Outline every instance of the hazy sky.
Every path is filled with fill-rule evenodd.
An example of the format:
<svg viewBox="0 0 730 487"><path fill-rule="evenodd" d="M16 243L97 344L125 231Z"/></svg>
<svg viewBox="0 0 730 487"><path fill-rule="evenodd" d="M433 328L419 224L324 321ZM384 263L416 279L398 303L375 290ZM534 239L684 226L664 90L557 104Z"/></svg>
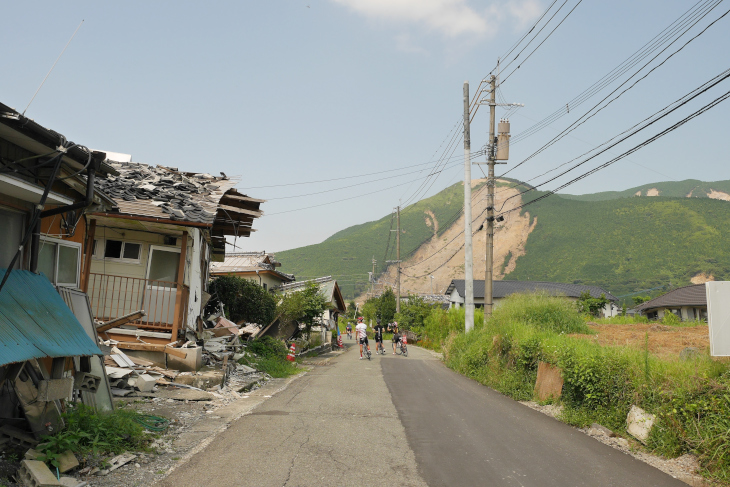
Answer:
<svg viewBox="0 0 730 487"><path fill-rule="evenodd" d="M133 154L134 161L178 167L183 170L239 175L241 192L268 200L254 236L241 242L244 250L276 251L315 243L348 226L380 218L411 196L428 172L423 170L461 118L463 81L470 80L473 89L548 6L549 0L478 1L474 0L281 0L222 2L7 2L2 6L0 101L22 111L80 21L84 24L26 114L38 122L92 148ZM501 88L504 99L527 105L511 116L513 136L560 108L620 63L686 11L693 2L674 0L584 0L530 59L523 59L553 27L554 21L504 74L523 63ZM625 95L559 143L509 174L526 180L567 161L624 130L727 68L730 14ZM707 181L729 179L728 101L650 146L565 190L572 193L620 190L650 182L693 178ZM523 160L608 93L609 89L512 148L509 167ZM426 194L432 194L463 178L462 146ZM635 141L645 139L730 89L728 80ZM481 109L472 127L472 146L476 151L484 144L488 109ZM668 54L728 9L722 3ZM281 185L364 175L315 184ZM580 1L568 0L556 20ZM417 165L401 171L364 176L370 173ZM587 169L609 159L608 154L587 165Z"/></svg>

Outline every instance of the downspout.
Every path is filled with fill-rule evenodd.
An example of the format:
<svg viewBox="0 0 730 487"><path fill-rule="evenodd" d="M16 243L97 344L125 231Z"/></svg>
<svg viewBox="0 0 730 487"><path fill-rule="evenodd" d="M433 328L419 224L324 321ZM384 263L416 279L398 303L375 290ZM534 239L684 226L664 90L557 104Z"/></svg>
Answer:
<svg viewBox="0 0 730 487"><path fill-rule="evenodd" d="M41 220L44 218L79 209L89 207L93 202L93 198L95 183L95 173L100 168L101 164L106 158L106 153L94 151L91 155L91 160L87 169L87 183L85 199L79 202L56 208L42 211L33 231L31 245L30 268L31 272L37 273L38 269L38 262L40 246Z"/></svg>
<svg viewBox="0 0 730 487"><path fill-rule="evenodd" d="M260 275L259 274L259 270L255 270L256 273L258 278L259 278L261 288L262 286L263 288L262 283L262 279Z"/></svg>

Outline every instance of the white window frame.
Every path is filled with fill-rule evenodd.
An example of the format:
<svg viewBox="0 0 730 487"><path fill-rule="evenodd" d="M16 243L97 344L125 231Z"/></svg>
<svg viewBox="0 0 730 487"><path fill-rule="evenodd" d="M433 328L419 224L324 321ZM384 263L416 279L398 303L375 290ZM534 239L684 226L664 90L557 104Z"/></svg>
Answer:
<svg viewBox="0 0 730 487"><path fill-rule="evenodd" d="M98 260L103 260L115 262L135 264L142 265L142 258L145 248L145 243L138 241L109 238L95 238L96 243L94 251L92 255L93 259ZM126 243L136 244L140 245L140 250L138 259L104 257L104 253L107 240L113 240L122 242L122 246L120 254L122 257L124 254L124 248Z"/></svg>
<svg viewBox="0 0 730 487"><path fill-rule="evenodd" d="M79 286L80 271L82 255L82 244L77 242L70 241L41 235L41 240L40 245L43 246L44 242L48 242L56 244L55 267L54 277L52 283L57 286L78 288ZM58 282L58 274L59 250L61 245L77 249L78 253L77 263L75 275L76 275L76 281L72 283Z"/></svg>
<svg viewBox="0 0 730 487"><path fill-rule="evenodd" d="M163 289L175 289L173 288L169 288L151 285L149 282L149 275L151 264L152 258L152 254L154 250L159 250L171 252L181 254L181 247L163 246L151 244L149 247L149 256L147 260L147 264L145 274L145 278L148 282L147 283L147 287L154 290ZM185 268L183 268L183 279L180 281L184 283L184 276ZM180 276L177 277L180 279Z"/></svg>

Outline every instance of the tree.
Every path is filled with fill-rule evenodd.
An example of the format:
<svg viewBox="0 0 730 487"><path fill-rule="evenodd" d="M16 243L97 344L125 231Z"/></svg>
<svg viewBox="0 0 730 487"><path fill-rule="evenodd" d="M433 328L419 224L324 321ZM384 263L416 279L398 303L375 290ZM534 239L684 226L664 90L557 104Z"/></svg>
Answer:
<svg viewBox="0 0 730 487"><path fill-rule="evenodd" d="M305 325L305 333L308 338L313 325L322 315L328 305L328 301L320 291L320 289L315 283L309 282L302 290L282 295L276 311L283 323L288 324L295 322Z"/></svg>
<svg viewBox="0 0 730 487"><path fill-rule="evenodd" d="M581 293L581 294L577 302L577 305L579 312L589 314L596 317L609 301L604 294L601 294L600 298L593 298L588 291Z"/></svg>
<svg viewBox="0 0 730 487"><path fill-rule="evenodd" d="M398 323L401 330L418 330L423 327L425 319L430 315L432 311L437 305L427 303L419 296L409 295L407 300L404 300L401 304L401 309L400 313L396 313L394 318Z"/></svg>
<svg viewBox="0 0 730 487"><path fill-rule="evenodd" d="M651 298L648 296L634 296L632 299L634 303L635 307L641 304L650 300Z"/></svg>
<svg viewBox="0 0 730 487"><path fill-rule="evenodd" d="M228 319L234 322L247 321L245 322L267 325L275 319L276 299L261 286L254 282L240 277L230 275L217 277L210 283L209 288L211 298L206 307L206 314L214 313L222 302L224 311Z"/></svg>
<svg viewBox="0 0 730 487"><path fill-rule="evenodd" d="M383 323L393 322L396 311L396 297L391 288L387 288L380 297L377 314L377 318L381 319Z"/></svg>

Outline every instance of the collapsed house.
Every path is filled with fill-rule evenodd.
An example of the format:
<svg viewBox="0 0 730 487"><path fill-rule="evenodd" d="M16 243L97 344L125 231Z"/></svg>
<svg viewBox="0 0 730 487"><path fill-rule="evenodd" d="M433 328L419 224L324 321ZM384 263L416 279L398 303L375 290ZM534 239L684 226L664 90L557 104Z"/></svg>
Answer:
<svg viewBox="0 0 730 487"><path fill-rule="evenodd" d="M62 135L40 125L4 104L0 104L0 419L0 444L28 447L34 445L41 437L62 430L61 401L72 397L96 409L111 410L113 406L101 359L103 352L97 344L97 336L86 295L78 289L82 287L83 249L87 241L88 207L110 208L114 202L101 192L95 182L98 178L116 173L105 161L106 155L69 141Z"/></svg>
<svg viewBox="0 0 730 487"><path fill-rule="evenodd" d="M89 266L85 267L84 289L89 295L95 319L106 324L98 329L100 336L129 355L133 355L160 365L182 370L198 369L201 364L201 351L199 347L180 348L179 345L195 341L203 326L201 313L208 299L207 288L211 261L224 261L226 236L247 237L253 232L252 221L262 215L260 204L264 201L240 194L234 187L238 180L224 176L184 172L174 168L136 163L110 161L116 173L98 181L100 189L114 200L114 210L90 213L90 240L94 243L86 249Z"/></svg>

